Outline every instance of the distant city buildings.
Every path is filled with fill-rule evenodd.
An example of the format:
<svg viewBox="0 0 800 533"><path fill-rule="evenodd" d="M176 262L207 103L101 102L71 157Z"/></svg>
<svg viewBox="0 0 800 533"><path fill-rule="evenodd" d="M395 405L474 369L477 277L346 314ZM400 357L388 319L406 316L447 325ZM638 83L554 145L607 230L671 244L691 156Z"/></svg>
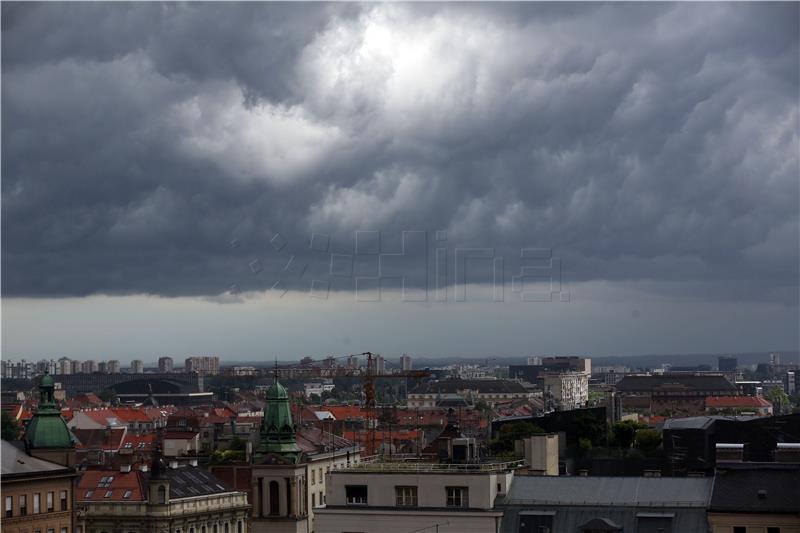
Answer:
<svg viewBox="0 0 800 533"><path fill-rule="evenodd" d="M215 375L219 374L219 356L193 356L185 359L185 370L188 372L196 372L203 375Z"/></svg>
<svg viewBox="0 0 800 533"><path fill-rule="evenodd" d="M406 354L403 354L400 359L400 365L402 370L404 371L408 371L412 370L412 357Z"/></svg>
<svg viewBox="0 0 800 533"><path fill-rule="evenodd" d="M107 372L111 374L121 373L120 372L120 362L117 360L109 360L107 364Z"/></svg>
<svg viewBox="0 0 800 533"><path fill-rule="evenodd" d="M528 400L532 395L520 384L514 381L494 379L475 379L471 380L455 379L448 379L421 384L408 393L408 407L413 408L461 407L473 406L477 401L482 401L490 405L518 400Z"/></svg>
<svg viewBox="0 0 800 533"><path fill-rule="evenodd" d="M158 367L160 373L168 373L173 372L174 366L174 362L172 357L167 357L165 356L158 359Z"/></svg>
<svg viewBox="0 0 800 533"><path fill-rule="evenodd" d="M131 362L130 369L130 373L139 374L144 373L144 362L141 360L134 360Z"/></svg>

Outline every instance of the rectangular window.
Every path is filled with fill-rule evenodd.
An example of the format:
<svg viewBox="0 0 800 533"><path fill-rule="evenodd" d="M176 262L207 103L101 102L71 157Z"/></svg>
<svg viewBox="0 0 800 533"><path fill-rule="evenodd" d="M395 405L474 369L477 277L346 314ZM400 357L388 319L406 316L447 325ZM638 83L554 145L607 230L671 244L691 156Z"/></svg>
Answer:
<svg viewBox="0 0 800 533"><path fill-rule="evenodd" d="M111 498L112 494L113 496L113 492L114 491L110 490L105 492L104 498Z"/></svg>
<svg viewBox="0 0 800 533"><path fill-rule="evenodd" d="M67 491L66 490L62 490L61 492L60 490L60 504L61 502L60 510L63 511L67 511L68 509Z"/></svg>
<svg viewBox="0 0 800 533"><path fill-rule="evenodd" d="M318 475L319 481L320 483L324 483L324 479L322 471L322 470L321 466L318 471Z"/></svg>
<svg viewBox="0 0 800 533"><path fill-rule="evenodd" d="M61 533L68 533L68 528L66 527L62 527L61 529Z"/></svg>
<svg viewBox="0 0 800 533"><path fill-rule="evenodd" d="M451 507L468 508L468 487L447 487L446 490L447 498L446 503L447 507Z"/></svg>
<svg viewBox="0 0 800 533"><path fill-rule="evenodd" d="M312 493L312 508L316 507L316 494L314 493Z"/></svg>
<svg viewBox="0 0 800 533"><path fill-rule="evenodd" d="M746 533L746 529L748 529L744 526L734 526L733 529L733 533Z"/></svg>
<svg viewBox="0 0 800 533"><path fill-rule="evenodd" d="M12 517L13 515L13 497L8 495L5 499L5 517Z"/></svg>
<svg viewBox="0 0 800 533"><path fill-rule="evenodd" d="M54 492L50 491L51 492L47 492L46 498L47 510L49 512L53 512L54 508Z"/></svg>
<svg viewBox="0 0 800 533"><path fill-rule="evenodd" d="M345 485L346 493L346 504L351 505L367 505L368 501L368 495L367 486L360 486Z"/></svg>
<svg viewBox="0 0 800 533"><path fill-rule="evenodd" d="M85 494L84 499L90 499L93 495L94 490L87 490Z"/></svg>
<svg viewBox="0 0 800 533"><path fill-rule="evenodd" d="M132 491L128 490L126 490L123 495L123 499L130 499L130 498L132 495Z"/></svg>
<svg viewBox="0 0 800 533"><path fill-rule="evenodd" d="M27 514L27 495L20 495L19 498L19 512L20 516L26 516Z"/></svg>
<svg viewBox="0 0 800 533"><path fill-rule="evenodd" d="M417 490L417 486L395 486L396 500L396 506L401 507L414 507L418 506Z"/></svg>
<svg viewBox="0 0 800 533"><path fill-rule="evenodd" d="M311 469L311 485L313 485L315 484L316 472L314 469Z"/></svg>
<svg viewBox="0 0 800 533"><path fill-rule="evenodd" d="M768 527L767 529L767 533L781 533L780 527Z"/></svg>
<svg viewBox="0 0 800 533"><path fill-rule="evenodd" d="M320 507L322 504L323 506L323 493L321 490L319 493L319 497L318 499Z"/></svg>
<svg viewBox="0 0 800 533"><path fill-rule="evenodd" d="M40 505L40 495L39 493L35 493L34 495L33 493L33 514L37 514L41 512Z"/></svg>

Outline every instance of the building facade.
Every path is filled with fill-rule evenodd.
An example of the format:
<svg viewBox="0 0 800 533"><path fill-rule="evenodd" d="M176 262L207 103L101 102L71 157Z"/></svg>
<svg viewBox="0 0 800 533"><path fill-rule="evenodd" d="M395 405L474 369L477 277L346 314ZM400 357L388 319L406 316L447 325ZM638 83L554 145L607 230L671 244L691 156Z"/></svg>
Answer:
<svg viewBox="0 0 800 533"><path fill-rule="evenodd" d="M546 372L538 374L542 384L546 410L571 410L586 406L589 392L588 382L590 374L581 371L571 372Z"/></svg>
<svg viewBox="0 0 800 533"><path fill-rule="evenodd" d="M168 373L173 371L174 367L174 360L170 357L160 357L158 360L158 367L160 373Z"/></svg>
<svg viewBox="0 0 800 533"><path fill-rule="evenodd" d="M215 375L219 374L219 357L215 356L193 356L185 359L185 368L186 372L196 372L205 375Z"/></svg>
<svg viewBox="0 0 800 533"><path fill-rule="evenodd" d="M328 482L326 505L316 510L315 533L359 532L364 533L387 533L415 531L437 531L441 533L493 533L499 530L503 512L495 508L495 498L504 496L510 488L517 463L454 464L406 463L378 463L355 464L349 468L331 471Z"/></svg>
<svg viewBox="0 0 800 533"><path fill-rule="evenodd" d="M76 503L80 510L76 522L76 533L246 533L249 510L246 494L228 487L200 467L188 465L175 468L167 468L157 459L151 467L140 470L133 470L129 467L118 470L87 470L80 475L76 488Z"/></svg>
<svg viewBox="0 0 800 533"><path fill-rule="evenodd" d="M73 533L73 479L75 475L71 468L30 456L3 439L2 444L2 469L0 497L4 505L1 523L3 533Z"/></svg>

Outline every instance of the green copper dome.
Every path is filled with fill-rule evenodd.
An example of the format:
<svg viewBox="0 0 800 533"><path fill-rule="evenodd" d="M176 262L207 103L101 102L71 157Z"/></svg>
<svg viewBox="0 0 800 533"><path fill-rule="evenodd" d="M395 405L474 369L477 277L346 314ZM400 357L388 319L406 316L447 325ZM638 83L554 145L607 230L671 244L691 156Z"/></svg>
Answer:
<svg viewBox="0 0 800 533"><path fill-rule="evenodd" d="M288 400L288 393L286 389L276 380L268 390L266 396L267 401L272 400Z"/></svg>
<svg viewBox="0 0 800 533"><path fill-rule="evenodd" d="M265 414L262 422L260 440L256 450L256 456L261 457L271 453L280 454L295 461L299 459L300 450L295 438L295 428L292 417L288 392L276 379L267 392L266 397Z"/></svg>
<svg viewBox="0 0 800 533"><path fill-rule="evenodd" d="M31 449L42 448L71 448L73 444L72 436L55 403L54 396L54 380L49 374L45 374L40 381L40 397L38 409L29 423L25 431L25 440L27 447Z"/></svg>

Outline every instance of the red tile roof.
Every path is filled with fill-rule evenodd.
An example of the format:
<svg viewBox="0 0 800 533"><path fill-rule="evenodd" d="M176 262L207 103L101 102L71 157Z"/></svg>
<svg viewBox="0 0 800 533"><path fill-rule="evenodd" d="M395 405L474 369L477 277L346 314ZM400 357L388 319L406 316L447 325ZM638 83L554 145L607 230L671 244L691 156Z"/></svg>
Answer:
<svg viewBox="0 0 800 533"><path fill-rule="evenodd" d="M75 493L76 501L146 501L142 472L134 469L130 472L121 472L117 470L87 470L79 477Z"/></svg>
<svg viewBox="0 0 800 533"><path fill-rule="evenodd" d="M772 407L772 404L767 400L759 396L719 396L715 397L706 397L706 406L712 408L767 408Z"/></svg>

